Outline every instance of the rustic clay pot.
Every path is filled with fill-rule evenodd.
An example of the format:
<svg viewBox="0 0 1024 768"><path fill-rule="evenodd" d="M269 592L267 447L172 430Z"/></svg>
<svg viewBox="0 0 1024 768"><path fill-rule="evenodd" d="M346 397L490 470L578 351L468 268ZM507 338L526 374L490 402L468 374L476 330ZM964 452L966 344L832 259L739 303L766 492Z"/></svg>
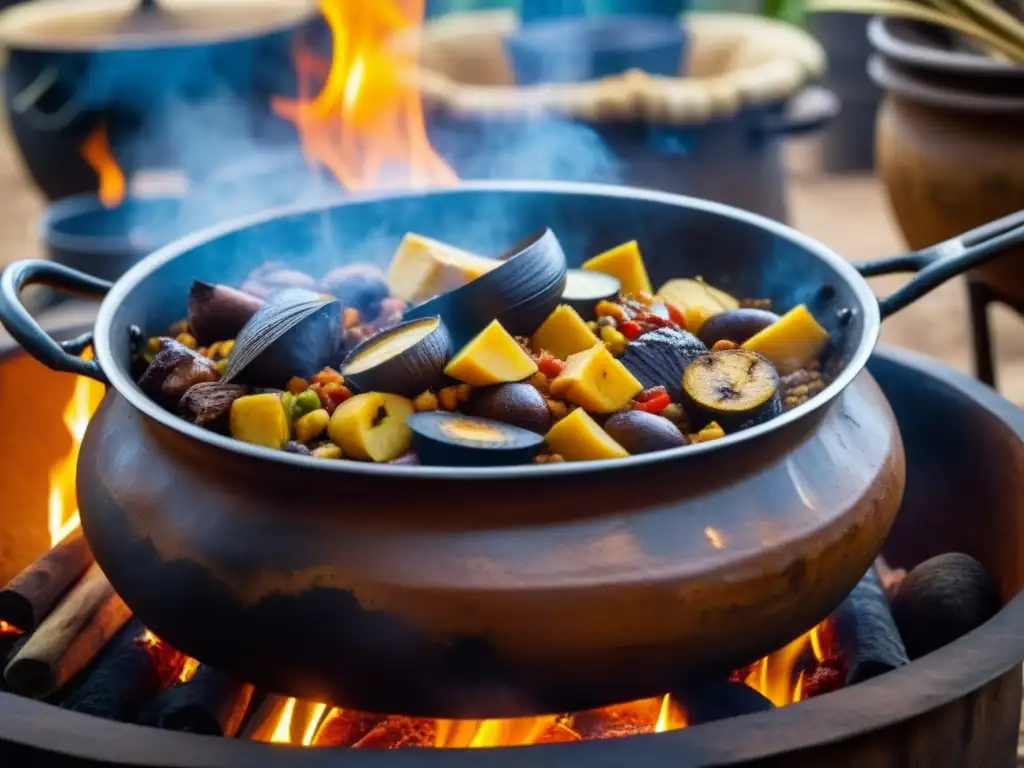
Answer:
<svg viewBox="0 0 1024 768"><path fill-rule="evenodd" d="M728 672L782 645L829 615L862 576L885 539L902 496L905 468L901 437L885 397L864 369L884 318L945 281L1024 239L1024 214L937 248L857 266L790 228L735 208L651 191L574 184L501 182L410 193L383 193L326 205L269 212L183 238L140 263L113 285L48 262L17 262L0 276L0 320L32 354L50 366L107 381L113 386L88 428L79 458L78 487L84 533L111 583L149 628L186 653L268 689L370 711L477 717L574 710L658 694L696 676ZM770 297L779 309L804 302L832 335L832 380L820 394L775 419L709 443L606 461L485 468L412 466L324 460L257 447L195 426L153 402L132 377L132 325L152 335L180 317L193 279L234 283L272 255L313 274L348 257L386 262L405 233L414 230L478 252L493 252L546 225L557 231L572 265L630 236L639 236L652 281L698 274L740 296ZM106 294L95 329L96 360L82 360L47 336L17 301L21 285L40 281L84 294ZM879 302L861 275L917 271L901 290ZM344 254L324 246L324 228L345 240Z"/></svg>
<svg viewBox="0 0 1024 768"><path fill-rule="evenodd" d="M880 53L871 63L871 75L886 91L877 124L877 167L903 235L911 248L919 248L1024 207L1024 68L991 61L979 56L927 45L928 38L913 22L875 19L870 28L872 42ZM974 271L976 275L1003 295L1015 301L1024 301L1024 249L1018 249Z"/></svg>

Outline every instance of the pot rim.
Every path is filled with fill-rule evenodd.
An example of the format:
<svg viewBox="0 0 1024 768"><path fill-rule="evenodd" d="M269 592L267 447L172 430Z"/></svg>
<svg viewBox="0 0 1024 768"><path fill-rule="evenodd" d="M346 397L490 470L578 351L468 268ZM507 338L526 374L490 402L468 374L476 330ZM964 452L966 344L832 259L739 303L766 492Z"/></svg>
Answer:
<svg viewBox="0 0 1024 768"><path fill-rule="evenodd" d="M217 4L227 7L236 6L240 9L239 23L226 30L211 30L202 32L124 35L111 35L107 39L77 40L73 36L66 39L48 37L45 31L31 32L56 18L64 18L69 12L69 5L63 0L31 0L0 12L0 46L13 50L76 52L91 53L101 51L168 49L241 41L297 27L314 17L317 7L316 0L260 0L266 8L278 10L280 14L272 20L247 22L247 14L252 12L253 0L216 0ZM74 12L131 13L137 3L120 0L77 0ZM211 0L159 0L171 10L209 7Z"/></svg>
<svg viewBox="0 0 1024 768"><path fill-rule="evenodd" d="M608 766L630 766L639 759L652 768L694 768L771 758L883 730L940 709L1015 669L1024 655L1024 592L1017 592L988 621L952 643L909 664L868 681L786 707L672 731L629 738L484 749L445 749L441 757L425 760L430 766L441 760L458 768L518 768L527 754L536 758L531 764L543 768L574 768L588 756ZM79 759L145 766L177 765L186 768L322 768L378 764L381 756L371 751L339 754L337 750L294 747L168 731L105 720L0 692L0 741L46 750L57 764L56 752ZM1024 437L1024 413L989 387L939 361L907 350L883 347L875 353L881 362L902 366L922 376L933 377L965 394L978 406ZM421 768L425 759L423 750L395 750L386 759L395 768ZM810 719L824 724L825 731L806 727ZM771 740L749 738L751 734L771 732Z"/></svg>
<svg viewBox="0 0 1024 768"><path fill-rule="evenodd" d="M867 33L870 43L879 53L902 63L919 66L931 70L963 75L968 74L1007 77L1024 77L1024 68L1018 65L960 51L949 51L915 44L902 39L893 32L893 24L912 26L935 26L924 22L908 19L874 16L868 22Z"/></svg>
<svg viewBox="0 0 1024 768"><path fill-rule="evenodd" d="M204 444L252 459L274 462L315 471L374 476L453 480L512 479L522 477L573 476L595 472L621 471L724 450L783 429L828 407L865 367L878 338L881 320L877 298L853 265L827 246L785 225L756 214L716 202L651 190L589 183L534 181L484 181L428 190L384 191L351 196L340 202L318 202L263 211L191 233L159 249L129 269L113 286L100 305L95 328L94 347L97 360L113 388L141 413L173 431ZM344 461L326 461L249 444L196 426L163 408L145 394L116 361L114 319L118 308L142 280L180 255L226 235L278 218L326 211L341 206L400 198L427 198L444 195L502 192L545 194L549 193L635 199L679 207L701 210L763 229L826 261L851 288L859 306L849 308L862 314L863 333L856 349L834 380L813 398L770 421L714 441L657 452L601 461L536 464L498 467L453 467L415 466Z"/></svg>
<svg viewBox="0 0 1024 768"><path fill-rule="evenodd" d="M157 246L147 243L134 244L130 242L127 231L123 236L95 236L69 233L59 230L62 223L77 216L90 214L99 215L108 213L112 216L124 215L126 206L145 206L151 204L173 203L180 204L185 201L185 196L160 194L156 195L129 195L116 208L108 208L103 205L96 194L82 193L57 200L47 206L38 223L37 230L39 237L47 246L74 251L93 257L144 256L167 244L167 241Z"/></svg>

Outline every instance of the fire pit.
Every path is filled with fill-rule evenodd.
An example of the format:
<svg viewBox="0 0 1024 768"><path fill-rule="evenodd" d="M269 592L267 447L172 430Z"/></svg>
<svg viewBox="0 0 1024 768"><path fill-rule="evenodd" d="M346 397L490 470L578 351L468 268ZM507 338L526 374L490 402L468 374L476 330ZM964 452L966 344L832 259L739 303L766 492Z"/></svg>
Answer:
<svg viewBox="0 0 1024 768"><path fill-rule="evenodd" d="M312 702L289 700L231 681L169 649L128 616L117 596L105 591L103 575L85 568L89 558L75 542L73 476L78 440L101 387L51 372L4 340L0 344L0 417L5 461L0 469L0 498L6 511L0 547L0 582L16 574L59 540L63 567L49 569L52 579L77 569L104 597L87 626L110 637L106 649L94 648L96 660L45 703L0 692L0 761L12 765L82 765L301 767L359 763L373 759L362 752L374 746L499 746L530 743L528 759L553 767L597 760L610 764L674 765L861 766L866 764L995 767L1013 765L1021 694L1019 663L1024 655L1024 598L1016 594L1024 582L1019 539L1014 533L1023 501L1024 414L982 386L933 362L895 352L877 353L870 366L896 413L907 449L908 485L901 511L884 553L891 565L906 568L953 549L975 556L995 579L1003 607L993 618L958 640L902 668L823 696L808 677L794 675L797 668L812 668L830 622L738 675L751 695L739 706L732 699L695 699L692 692L576 715L481 721L428 721L340 712ZM502 766L522 765L522 750L494 749L487 751L420 749L389 756L390 761L470 761ZM89 325L89 312L73 304L45 323L57 338L71 338ZM287 750L278 745L356 745L349 755L323 749ZM47 405L16 419L30 393L40 394ZM175 727L237 736L216 739L168 730ZM181 701L199 686L205 690L187 706ZM96 719L81 712L121 718L124 722ZM182 684L157 692L174 681L191 680L191 690ZM66 596L52 610L68 612ZM138 727L138 721L160 725L164 730ZM17 645L7 630L0 644ZM730 718L728 713L772 709ZM548 741L578 742L546 747ZM140 689L151 701L138 703ZM82 593L80 581L68 594Z"/></svg>

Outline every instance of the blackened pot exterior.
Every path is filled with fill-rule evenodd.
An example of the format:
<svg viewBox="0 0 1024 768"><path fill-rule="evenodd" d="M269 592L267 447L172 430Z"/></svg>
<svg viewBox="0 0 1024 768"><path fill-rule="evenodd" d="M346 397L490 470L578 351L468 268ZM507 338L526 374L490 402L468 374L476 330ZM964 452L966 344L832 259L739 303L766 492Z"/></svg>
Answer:
<svg viewBox="0 0 1024 768"><path fill-rule="evenodd" d="M274 212L192 236L154 254L115 285L101 309L94 348L115 390L91 424L80 459L79 494L86 535L115 586L150 627L183 650L270 688L368 710L470 716L576 709L663 691L692 674L721 671L756 658L822 619L864 573L894 517L903 485L902 451L891 414L870 379L856 380L878 333L879 307L864 282L844 259L782 225L709 202L629 189L567 184L502 182L419 193L377 194L329 206ZM779 308L805 302L832 333L836 380L814 399L773 421L712 443L607 462L482 469L411 467L323 461L258 448L193 427L144 397L128 375L131 325L152 334L179 318L192 279L237 283L253 266L273 257L316 275L348 258L385 262L410 229L480 253L495 253L546 225L557 231L571 266L629 237L638 237L654 282L696 273L739 296L770 297Z"/></svg>
<svg viewBox="0 0 1024 768"><path fill-rule="evenodd" d="M197 151L199 136L210 138L214 120L232 120L236 130L268 113L270 96L295 89L290 47L297 29L308 23L312 14L293 13L297 20L237 37L157 40L149 44L134 42L119 45L117 36L91 44L20 42L7 13L16 20L38 2L29 2L8 11L0 22L0 40L7 52L4 80L4 109L27 172L41 192L51 200L97 190L97 175L80 154L81 143L94 131L103 126L121 168L129 176L136 171L157 168L187 168L188 164L221 159L209 151ZM53 8L54 26L62 24L62 15L80 10L65 6ZM189 154L180 151L186 139L193 145ZM191 136L179 135L186 128Z"/></svg>
<svg viewBox="0 0 1024 768"><path fill-rule="evenodd" d="M694 674L724 672L764 655L812 626L836 606L869 566L896 513L905 480L902 446L889 406L869 376L864 373L825 414L733 449L727 462L714 454L575 478L564 476L469 479L324 476L227 453L172 432L140 414L115 392L110 394L90 424L79 463L78 490L86 536L113 585L150 628L183 651L274 690L367 710L468 717L572 710L657 694Z"/></svg>

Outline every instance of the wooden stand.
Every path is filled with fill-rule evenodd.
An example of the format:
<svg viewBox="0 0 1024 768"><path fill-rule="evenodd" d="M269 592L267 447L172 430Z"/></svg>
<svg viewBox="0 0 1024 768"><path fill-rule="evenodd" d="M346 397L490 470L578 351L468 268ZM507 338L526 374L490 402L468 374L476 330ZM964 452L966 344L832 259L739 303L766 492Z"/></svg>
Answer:
<svg viewBox="0 0 1024 768"><path fill-rule="evenodd" d="M996 389L996 374L992 348L993 344L988 315L989 304L999 303L1012 309L1024 318L1024 303L1016 301L975 277L969 276L967 280L970 318L971 324L975 374L978 379Z"/></svg>

